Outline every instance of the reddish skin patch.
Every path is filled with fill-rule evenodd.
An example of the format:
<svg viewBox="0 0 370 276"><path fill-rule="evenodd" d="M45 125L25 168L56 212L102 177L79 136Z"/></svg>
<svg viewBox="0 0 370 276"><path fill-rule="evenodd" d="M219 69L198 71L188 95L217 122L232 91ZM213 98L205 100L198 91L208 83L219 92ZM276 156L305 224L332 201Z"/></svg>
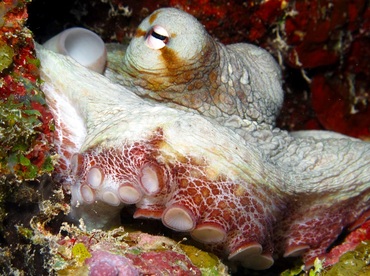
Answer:
<svg viewBox="0 0 370 276"><path fill-rule="evenodd" d="M87 176L90 169L98 167L106 179L111 179L109 183L115 182L118 186L127 182L142 192L143 197L136 205L135 217L154 218L161 219L166 226L165 211L172 207L178 207L186 209L194 221L194 225L214 224L226 231L226 239L216 244L217 250L223 255L231 254L251 243L262 244L263 252L272 255L273 249L271 237L274 224L283 205L282 201L276 193L268 189L252 183L234 182L221 176L212 180L208 179L206 173L207 164L202 164L191 159L180 156L173 162L162 163L156 160L164 160L160 153L161 137L156 137L145 143L124 144L121 149L92 149L81 154L79 160L76 172L74 185L78 188L82 185L88 185ZM149 164L156 167L159 177L161 190L154 194L146 194L140 185L141 169ZM104 183L97 187L92 187L94 194L98 196L95 200L100 200L100 194L108 189L117 194L118 188L106 187ZM156 134L161 135L160 131Z"/></svg>
<svg viewBox="0 0 370 276"><path fill-rule="evenodd" d="M363 202L364 195L359 195L358 197L350 200L350 202L341 202L330 206L322 205L321 204L310 208L303 208L295 215L298 217L291 217L286 221L282 223L281 229L276 229L283 231L285 239L281 239L284 243L282 246L285 252L308 245L311 248L303 254L304 263L308 267L312 266L316 257L324 258L326 250L340 234L343 230L343 226L348 225L358 216L358 210L363 210L364 206L362 205L358 205L358 202ZM292 206L289 208L300 208L297 206ZM320 212L320 210L325 209L325 213ZM278 239L276 243L282 243Z"/></svg>
<svg viewBox="0 0 370 276"><path fill-rule="evenodd" d="M78 188L82 185L88 185L87 180L88 171L92 168L98 168L107 179L111 179L109 183L115 182L117 186L107 186L103 183L98 187L92 187L94 195L99 195L108 189L115 194L120 184L129 183L137 189L141 189L143 196L140 201L136 203L137 217L162 219L163 223L169 228L176 229L165 223L166 211L173 207L179 208L186 211L194 222L194 228L179 231L190 232L199 225L214 225L227 234L223 241L206 245L206 247L221 255L231 255L254 244L262 245L262 255L271 256L275 253L280 254L294 252L296 248L306 248L303 258L305 263L308 267L313 264L314 258L325 256L326 250L341 233L344 226L348 225L357 218L366 207L365 203L366 192L345 202L323 204L314 202L319 195L298 195L297 199L277 195L275 191L263 185L235 181L231 181L221 175L211 180L207 178L206 169L208 165L182 156L171 162L161 157L160 145L166 141L161 139L161 131L155 138L146 142L130 144L124 144L119 148L103 149L95 148L81 154L78 168L76 172L74 185ZM147 194L140 188L141 170L148 164L155 166L159 175L161 190L154 194ZM88 204L80 201L81 205ZM101 201L98 197L94 200Z"/></svg>

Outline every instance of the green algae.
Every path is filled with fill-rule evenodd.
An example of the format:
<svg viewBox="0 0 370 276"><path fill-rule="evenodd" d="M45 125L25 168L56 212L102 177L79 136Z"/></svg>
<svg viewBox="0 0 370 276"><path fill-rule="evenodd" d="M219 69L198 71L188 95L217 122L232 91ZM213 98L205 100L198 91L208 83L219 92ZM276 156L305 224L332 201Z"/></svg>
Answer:
<svg viewBox="0 0 370 276"><path fill-rule="evenodd" d="M13 174L23 179L33 179L43 172L50 172L53 170L53 166L51 156L46 157L41 167L34 164L27 155L29 154L35 144L36 139L39 137L42 124L42 115L38 110L32 109L27 101L23 102L17 102L14 96L12 95L5 100L0 100L0 174ZM32 101L39 102L38 95L32 98Z"/></svg>
<svg viewBox="0 0 370 276"><path fill-rule="evenodd" d="M26 6L29 0L0 2L0 16L5 23L1 30L0 49L0 175L14 175L17 180L32 180L46 172L51 172L53 168L50 155L51 129L49 125L50 115L42 92L39 87L39 70L40 62L34 54L34 45L31 31L24 26L27 17Z"/></svg>
<svg viewBox="0 0 370 276"><path fill-rule="evenodd" d="M179 246L185 253L192 263L201 270L203 276L211 276L224 275L228 275L228 273L220 265L221 263L218 257L211 253L206 252L199 249L191 245L181 244L179 244Z"/></svg>
<svg viewBox="0 0 370 276"><path fill-rule="evenodd" d="M9 172L23 175L27 180L36 177L38 169L26 156L32 143L39 133L35 130L42 125L40 119L41 115L38 111L29 109L24 110L23 107L24 107L23 103L16 103L12 96L6 101L0 101L0 146L2 150L0 152L0 171L4 173L9 173ZM28 169L24 173L19 165Z"/></svg>
<svg viewBox="0 0 370 276"><path fill-rule="evenodd" d="M302 265L298 265L300 266L296 266L292 268L286 270L279 275L281 276L296 276L303 275L304 273L304 266Z"/></svg>
<svg viewBox="0 0 370 276"><path fill-rule="evenodd" d="M20 226L16 226L16 228L19 234L25 238L31 240L34 235L34 234L33 230L27 227Z"/></svg>
<svg viewBox="0 0 370 276"><path fill-rule="evenodd" d="M10 46L4 43L0 43L0 72L7 68L11 65L13 61L14 51Z"/></svg>

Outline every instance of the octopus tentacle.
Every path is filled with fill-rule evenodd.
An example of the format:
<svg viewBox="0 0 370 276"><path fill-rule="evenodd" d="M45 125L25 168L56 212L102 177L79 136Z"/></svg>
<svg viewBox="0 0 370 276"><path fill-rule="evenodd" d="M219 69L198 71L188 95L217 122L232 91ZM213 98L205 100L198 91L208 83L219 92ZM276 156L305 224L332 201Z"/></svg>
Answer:
<svg viewBox="0 0 370 276"><path fill-rule="evenodd" d="M45 48L53 51L62 54L70 56L75 60L85 67L90 69L99 73L103 73L106 65L107 57L106 47L103 40L99 36L93 32L84 28L74 27L66 30L51 38L43 44Z"/></svg>

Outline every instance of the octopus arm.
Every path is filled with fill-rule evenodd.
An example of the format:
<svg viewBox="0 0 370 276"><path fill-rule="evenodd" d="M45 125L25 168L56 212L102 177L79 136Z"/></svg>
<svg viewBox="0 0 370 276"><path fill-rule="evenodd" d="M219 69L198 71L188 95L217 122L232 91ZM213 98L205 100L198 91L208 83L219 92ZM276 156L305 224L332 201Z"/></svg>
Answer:
<svg viewBox="0 0 370 276"><path fill-rule="evenodd" d="M362 221L368 217L370 185L370 144L366 142L339 134L326 131L303 131L292 134L292 139L285 151L274 157L274 162L289 175L287 189L291 195L291 200L288 204L287 211L276 232L277 236L284 238L276 242L277 246L283 249L285 257L303 254L306 265L310 267L317 256L323 256L328 248L346 227L353 227L350 225L356 225L356 221Z"/></svg>
<svg viewBox="0 0 370 276"><path fill-rule="evenodd" d="M160 128L164 134L167 146L161 149L176 152L184 156L202 156L202 159L212 162L219 171L223 168L223 172L230 176L242 176L251 181L263 182L269 170L274 170L273 166L265 166L263 158L260 152L252 146L248 146L241 137L236 135L233 131L195 113L187 112L168 107L159 103L154 104L143 100L124 87L111 82L105 77L81 66L68 57L44 49L38 48L38 55L42 63L41 75L44 81L44 89L49 100L55 102L62 98L67 107L57 113L57 118L65 124L74 124L73 120L78 120L78 124L81 129L86 129L86 134L78 138L79 141L85 139L78 151L84 151L96 145L111 147L122 145L122 138L130 142L148 139ZM68 117L68 113L75 114L77 118ZM272 175L277 175L276 170ZM200 154L195 152L201 150ZM176 154L172 153L175 159Z"/></svg>
<svg viewBox="0 0 370 276"><path fill-rule="evenodd" d="M88 228L108 228L119 222L119 212L126 205L136 205L135 217L161 219L165 226L177 231L188 232L197 240L223 250L231 260L241 261L244 265L258 269L265 269L273 264L271 239L272 231L280 210L284 208L283 193L279 187L282 177L275 167L266 162L265 158L256 146L245 143L241 136L235 134L232 130L194 112L187 112L169 107L159 103L147 102L120 85L112 83L105 77L89 71L65 56L53 53L40 47L37 51L41 62L41 75L45 83L45 93L52 99L58 93L67 98L86 127L86 137L81 147L70 153L70 165L65 174L70 175L71 205L71 216L75 219L83 218Z"/></svg>
<svg viewBox="0 0 370 276"><path fill-rule="evenodd" d="M327 132L319 133L312 133L308 132L304 135L298 134L294 134L292 140L287 147L285 151L274 157L278 159L277 163L284 171L293 169L290 174L290 187L295 194L317 194L326 195L334 200L340 194L341 199L349 198L357 195L370 187L370 172L368 169L370 165L370 144L362 141L341 135Z"/></svg>
<svg viewBox="0 0 370 276"><path fill-rule="evenodd" d="M78 151L82 146L85 140L87 133L86 125L81 115L69 98L60 91L55 85L50 82L43 82L42 88L46 96L47 103L54 116L54 120L55 130L54 135L55 139L54 144L59 155L57 171L66 171L69 167L69 161L73 153ZM46 79L48 78L45 74L43 77Z"/></svg>

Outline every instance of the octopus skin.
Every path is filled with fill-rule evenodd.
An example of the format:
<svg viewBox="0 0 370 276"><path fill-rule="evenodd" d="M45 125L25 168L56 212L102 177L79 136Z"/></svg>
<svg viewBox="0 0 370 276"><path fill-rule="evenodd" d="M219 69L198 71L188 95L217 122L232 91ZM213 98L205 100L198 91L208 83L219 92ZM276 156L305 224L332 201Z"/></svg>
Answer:
<svg viewBox="0 0 370 276"><path fill-rule="evenodd" d="M120 212L125 206L135 205L134 218L160 219L167 228L186 233L217 252L222 252L231 260L253 269L268 269L280 257L302 256L307 266L311 265L316 257L322 256L345 228L354 228L368 217L370 192L370 143L327 131L306 131L291 133L275 128L274 123L283 99L280 70L273 58L264 50L248 44L223 45L208 35L200 23L187 13L173 8L164 8L156 11L141 23L135 36L124 53L116 48L108 49L108 67L104 75L88 70L70 58L37 46L37 53L41 63L42 88L55 118L57 150L59 154L57 177L71 194L71 217L77 220L82 218L88 228L109 228L119 223Z"/></svg>

